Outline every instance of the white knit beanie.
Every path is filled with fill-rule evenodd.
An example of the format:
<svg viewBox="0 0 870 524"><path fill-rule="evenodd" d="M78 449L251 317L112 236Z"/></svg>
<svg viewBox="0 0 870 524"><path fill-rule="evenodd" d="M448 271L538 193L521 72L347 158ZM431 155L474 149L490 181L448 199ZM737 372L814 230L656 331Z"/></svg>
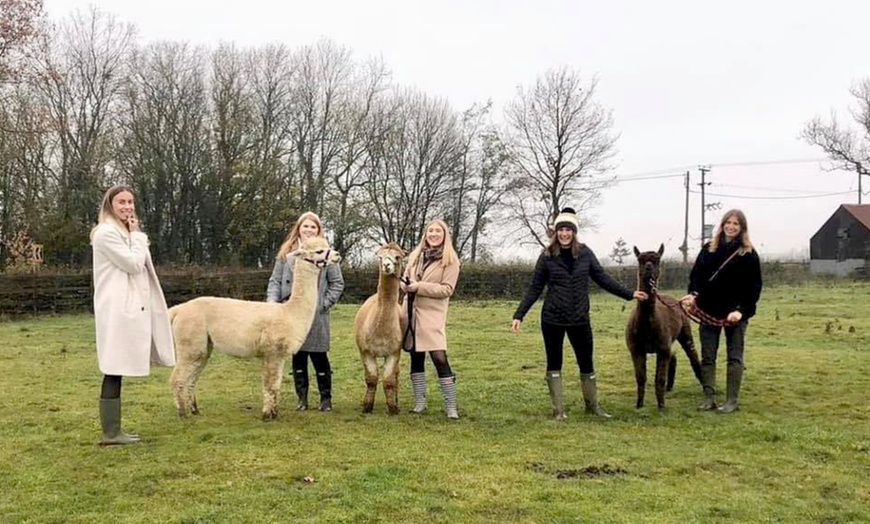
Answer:
<svg viewBox="0 0 870 524"><path fill-rule="evenodd" d="M564 207L554 220L554 229L557 230L561 227L570 227L576 235L579 229L579 223L574 209L569 207Z"/></svg>

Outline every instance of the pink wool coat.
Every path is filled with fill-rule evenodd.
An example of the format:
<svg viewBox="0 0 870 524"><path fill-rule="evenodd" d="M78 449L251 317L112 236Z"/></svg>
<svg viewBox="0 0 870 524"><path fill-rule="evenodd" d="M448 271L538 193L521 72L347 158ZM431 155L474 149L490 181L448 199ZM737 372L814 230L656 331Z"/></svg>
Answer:
<svg viewBox="0 0 870 524"><path fill-rule="evenodd" d="M147 236L141 232L130 233L113 223L103 223L95 229L92 236L93 256L94 302L97 353L100 371L104 374L126 376L147 376L151 365L175 366L175 355L165 299L150 257Z"/></svg>
<svg viewBox="0 0 870 524"><path fill-rule="evenodd" d="M416 278L417 268L407 267L404 275L409 278L411 282L419 282L415 300L413 317L415 326L416 342L416 351L423 352L442 350L447 350L446 324L448 311L449 299L453 295L460 271L460 263L455 263L443 268L440 260L436 260L425 268L420 279ZM407 318L407 311L403 311L404 322ZM421 255L419 263L423 264Z"/></svg>

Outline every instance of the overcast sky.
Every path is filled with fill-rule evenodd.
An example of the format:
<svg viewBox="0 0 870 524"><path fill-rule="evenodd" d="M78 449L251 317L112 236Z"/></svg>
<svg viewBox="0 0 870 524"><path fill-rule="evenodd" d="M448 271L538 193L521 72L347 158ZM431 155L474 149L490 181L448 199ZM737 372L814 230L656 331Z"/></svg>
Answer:
<svg viewBox="0 0 870 524"><path fill-rule="evenodd" d="M568 66L599 79L598 101L613 110L619 150L617 177L626 180L607 190L593 213L599 228L580 234L603 260L619 237L646 250L664 243L672 257L683 240L685 194L681 177L629 181L650 174L678 174L691 169L692 189L698 191L699 165L712 165L708 179L708 201L721 202L722 209L737 207L746 211L753 240L762 256L807 256L809 238L841 203L857 203L857 177L850 173L826 173L823 153L797 139L807 119L835 111L845 120L853 101L848 92L854 81L870 76L870 57L866 29L870 14L870 1L860 0L732 0L727 2L614 0L607 1L553 0L349 0L220 2L213 0L45 0L46 11L55 19L92 4L137 26L142 42L158 39L181 40L208 45L230 40L245 47L280 41L292 47L311 43L324 36L353 49L358 59L379 55L391 69L395 81L448 99L457 111L492 98L498 116L519 85L528 84L549 67ZM697 239L701 225L699 195L691 194L689 236ZM531 255L532 251L510 248L503 255ZM864 177L865 203L870 203L870 178ZM722 212L713 211L707 222L717 222Z"/></svg>

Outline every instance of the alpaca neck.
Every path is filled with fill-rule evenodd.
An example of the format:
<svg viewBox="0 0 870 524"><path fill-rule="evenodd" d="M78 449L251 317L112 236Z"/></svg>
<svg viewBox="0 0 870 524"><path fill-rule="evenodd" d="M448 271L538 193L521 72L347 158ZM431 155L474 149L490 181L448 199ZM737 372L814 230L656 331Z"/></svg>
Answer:
<svg viewBox="0 0 870 524"><path fill-rule="evenodd" d="M312 317L317 303L318 280L321 269L314 265L306 261L297 258L294 265L293 279L290 298L283 306L288 309L295 309L304 304L313 304L312 311Z"/></svg>
<svg viewBox="0 0 870 524"><path fill-rule="evenodd" d="M643 278L639 278L639 283L638 290L648 294L648 299L644 301L638 301L637 306L638 310L643 313L642 318L651 318L655 310L657 291L656 281L649 277L645 277Z"/></svg>
<svg viewBox="0 0 870 524"><path fill-rule="evenodd" d="M380 274L377 289L378 301L382 307L392 305L398 305L399 285L399 279L393 275Z"/></svg>
<svg viewBox="0 0 870 524"><path fill-rule="evenodd" d="M377 291L377 306L375 316L376 325L390 325L399 307L398 301L399 291L399 279L393 275L388 275L380 274Z"/></svg>

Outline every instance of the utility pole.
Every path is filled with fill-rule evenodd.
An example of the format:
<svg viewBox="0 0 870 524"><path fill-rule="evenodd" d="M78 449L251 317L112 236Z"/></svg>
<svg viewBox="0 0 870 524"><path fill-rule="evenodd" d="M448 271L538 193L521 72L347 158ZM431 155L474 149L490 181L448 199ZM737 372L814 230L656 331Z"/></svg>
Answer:
<svg viewBox="0 0 870 524"><path fill-rule="evenodd" d="M866 175L870 175L870 173L863 166L861 162L857 162L856 166L858 174L858 205L862 205L862 176Z"/></svg>
<svg viewBox="0 0 870 524"><path fill-rule="evenodd" d="M701 240L701 246L704 245L706 239L705 224L706 226L705 217L706 206L705 199L705 187L711 183L705 181L706 173L711 170L709 167L699 166L699 170L701 173L701 182L699 182L701 198L701 203L700 207L701 211L701 232L700 236Z"/></svg>
<svg viewBox="0 0 870 524"><path fill-rule="evenodd" d="M684 264L688 263L688 241L689 219L690 176L690 171L687 170L685 174L684 184L685 188L685 206L684 229L684 237L682 245L679 248L682 254Z"/></svg>

